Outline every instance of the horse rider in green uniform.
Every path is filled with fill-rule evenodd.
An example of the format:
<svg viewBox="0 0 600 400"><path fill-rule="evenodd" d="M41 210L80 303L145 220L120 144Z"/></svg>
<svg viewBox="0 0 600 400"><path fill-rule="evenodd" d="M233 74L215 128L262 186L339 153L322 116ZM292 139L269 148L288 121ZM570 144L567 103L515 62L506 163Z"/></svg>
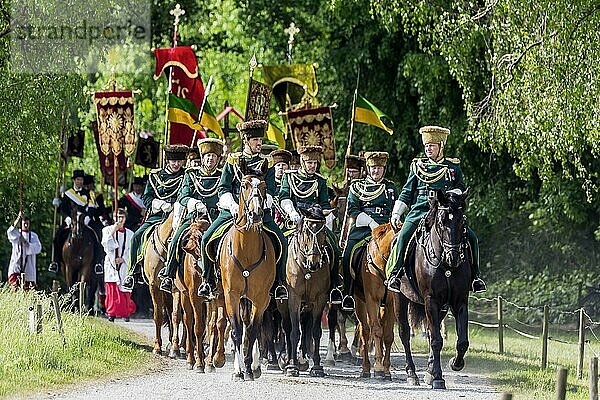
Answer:
<svg viewBox="0 0 600 400"><path fill-rule="evenodd" d="M274 198L274 219L278 226L284 231L288 229L292 222L286 217L285 211L281 208L280 203L279 194L284 174L284 172L290 169L290 164L292 157L291 152L283 149L279 149L269 153L273 159L275 172L276 194Z"/></svg>
<svg viewBox="0 0 600 400"><path fill-rule="evenodd" d="M428 200L435 195L435 190L452 190L462 193L466 189L459 159L444 157L444 150L450 130L436 126L425 126L420 129L426 157L422 158L415 158L412 162L407 180L394 207L391 223L397 227L403 214L410 208L398 235L398 239L392 250L386 266L386 272L389 290L400 292L400 281L404 271L405 253L409 242L421 220L428 212L430 208ZM473 292L482 292L486 290L485 282L479 277L479 263L478 240L474 232L469 227L468 236L472 252L472 272L473 276L472 287Z"/></svg>
<svg viewBox="0 0 600 400"><path fill-rule="evenodd" d="M281 206L289 219L297 226L301 219L298 209L307 210L317 204L325 211L331 209L328 196L327 180L317 172L323 153L323 148L319 146L302 146L297 149L300 156L300 167L297 171L293 170L285 170L279 195ZM339 265L341 256L336 237L330 229L326 228L326 239L332 251L332 263L330 269L331 288L329 301L333 304L341 304L342 296L338 287ZM296 229L286 231L286 236L293 233ZM335 215L331 212L326 217L330 218Z"/></svg>
<svg viewBox="0 0 600 400"><path fill-rule="evenodd" d="M343 256L343 268L345 292L344 301L349 309L354 303L352 296L352 285L351 264L354 252L370 240L372 231L381 224L389 223L395 201L398 197L398 192L395 184L391 181L384 178L387 161L389 156L388 152L365 152L364 156L366 164L367 176L361 179L353 180L350 185L347 203L347 217L354 220L350 228ZM355 267L354 271L359 270Z"/></svg>
<svg viewBox="0 0 600 400"><path fill-rule="evenodd" d="M130 250L127 275L123 282L122 287L127 290L132 290L134 283L133 274L137 265L143 260L143 243L145 234L147 230L165 220L169 215L172 210L183 182L185 171L182 167L190 147L179 144L169 145L164 148L166 163L164 168L151 171L142 199L147 210L146 217L144 222L133 235Z"/></svg>
<svg viewBox="0 0 600 400"><path fill-rule="evenodd" d="M274 291L274 298L278 300L287 299L288 293L285 285L286 275L287 249L287 241L281 230L274 222L272 213L273 199L276 194L275 173L272 156L261 154L262 142L267 126L267 122L263 120L250 120L236 125L243 140L243 151L230 154L223 168L218 187L220 213L204 234L202 238L202 270L203 282L199 289L199 296L209 296L216 289L215 276L215 265L218 255L211 252L213 245L218 243L231 226L235 223L234 218L237 218L239 197L243 175L238 163L243 158L248 168L260 171L262 166L266 163L268 168L264 178L266 185L267 196L263 224L263 228L274 242L275 247L280 249L280 254L276 255L276 267L277 285Z"/></svg>
<svg viewBox="0 0 600 400"><path fill-rule="evenodd" d="M159 272L159 276L162 280L160 288L170 293L172 289L172 280L184 258L181 240L185 235L194 220L200 217L205 217L210 221L216 219L219 213L217 206L218 198L217 189L222 171L218 167L223 151L223 141L213 138L205 138L198 141L199 157L200 165L193 165L186 168L183 184L174 207L173 228L175 232L169 245L167 261L164 268ZM196 159L191 161L188 154L188 162L196 163Z"/></svg>

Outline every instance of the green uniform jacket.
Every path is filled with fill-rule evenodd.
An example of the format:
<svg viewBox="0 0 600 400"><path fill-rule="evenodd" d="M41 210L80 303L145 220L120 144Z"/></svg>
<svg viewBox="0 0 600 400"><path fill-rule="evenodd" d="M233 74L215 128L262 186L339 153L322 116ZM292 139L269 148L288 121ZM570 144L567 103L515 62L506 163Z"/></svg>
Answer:
<svg viewBox="0 0 600 400"><path fill-rule="evenodd" d="M216 168L212 173L207 174L203 167L193 167L187 169L185 175L182 187L176 202L187 208L187 204L191 198L202 201L206 205L211 221L215 220L219 213L217 206L218 198L218 186L222 171ZM187 213L185 217L185 221L190 220L195 213Z"/></svg>
<svg viewBox="0 0 600 400"><path fill-rule="evenodd" d="M444 190L461 189L463 192L466 188L458 159L445 158L438 162L433 162L426 158L415 158L411 164L409 174L406 182L400 193L399 199L410 207L410 211L406 217L405 221L418 225L420 220L429 210L429 206L428 199L430 190L442 189Z"/></svg>
<svg viewBox="0 0 600 400"><path fill-rule="evenodd" d="M142 197L144 205L150 214L148 219L157 216L162 216L162 212L159 211L157 214L152 214L152 201L155 199L159 199L167 202L173 204L176 200L184 178L185 173L185 169L181 168L175 174L163 169L152 171L149 176L149 179Z"/></svg>
<svg viewBox="0 0 600 400"><path fill-rule="evenodd" d="M286 199L290 199L297 208L309 209L313 204L319 204L324 211L331 208L328 197L328 190L326 180L323 176L316 174L308 175L301 170L293 171L284 171L279 197L280 202Z"/></svg>
<svg viewBox="0 0 600 400"><path fill-rule="evenodd" d="M248 166L252 168L260 171L262 164L267 163L269 167L264 178L266 185L267 193L272 196L276 196L275 170L274 172L272 157L261 154L250 155L245 153L237 152L229 155L223 169L218 187L218 195L219 197L228 192L231 192L236 202L239 202L239 197L241 182L243 175L239 167L239 158L243 156Z"/></svg>

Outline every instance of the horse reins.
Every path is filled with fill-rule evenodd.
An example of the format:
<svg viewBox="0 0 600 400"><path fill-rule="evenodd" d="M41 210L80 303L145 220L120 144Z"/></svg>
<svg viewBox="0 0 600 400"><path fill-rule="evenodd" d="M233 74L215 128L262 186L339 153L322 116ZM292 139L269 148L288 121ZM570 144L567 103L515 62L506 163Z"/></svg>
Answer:
<svg viewBox="0 0 600 400"><path fill-rule="evenodd" d="M302 258L303 262L297 262L302 268L310 270L306 264L307 258L307 254L300 245L299 237L302 232L297 232L294 236L298 239L295 241L296 245L296 250ZM308 226L302 225L302 230L303 232L305 228L311 234L314 240L317 240L317 235L325 229L325 225L324 221L315 219L306 218L305 221L314 222L324 222L318 230L314 231ZM319 268L323 267L324 259L323 254L320 247L317 245L319 260ZM305 279L310 279L310 275L305 274ZM326 250L324 254L328 257Z"/></svg>

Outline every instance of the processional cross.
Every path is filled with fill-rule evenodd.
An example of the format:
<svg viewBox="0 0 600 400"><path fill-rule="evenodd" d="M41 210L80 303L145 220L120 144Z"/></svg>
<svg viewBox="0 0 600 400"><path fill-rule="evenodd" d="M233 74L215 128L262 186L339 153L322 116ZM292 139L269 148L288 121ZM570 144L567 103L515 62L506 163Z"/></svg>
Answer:
<svg viewBox="0 0 600 400"><path fill-rule="evenodd" d="M288 28L285 29L284 32L289 35L288 44L288 51L287 56L289 65L290 64L292 64L293 48L293 47L295 40L295 35L300 32L299 28L297 27L296 26L294 22L291 22Z"/></svg>
<svg viewBox="0 0 600 400"><path fill-rule="evenodd" d="M173 9L169 11L170 15L174 16L174 44L173 48L177 46L177 32L178 26L180 19L181 16L185 14L185 10L181 8L179 3L177 3L174 9Z"/></svg>

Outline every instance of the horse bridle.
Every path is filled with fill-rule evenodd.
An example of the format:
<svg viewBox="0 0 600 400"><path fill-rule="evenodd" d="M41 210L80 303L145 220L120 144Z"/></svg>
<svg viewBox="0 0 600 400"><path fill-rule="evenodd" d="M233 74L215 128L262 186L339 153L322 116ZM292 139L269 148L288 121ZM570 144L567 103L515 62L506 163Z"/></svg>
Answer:
<svg viewBox="0 0 600 400"><path fill-rule="evenodd" d="M296 249L301 257L302 263L299 256L298 264L304 269L315 273L310 269L307 264L307 259L309 255L314 255L314 253L307 254L304 250L300 245L299 237L305 232L305 228L315 241L317 240L317 235L322 232L325 228L325 221L318 219L304 218L302 226L302 230L296 233L297 240L296 241ZM318 269L322 268L326 256L328 261L328 254L325 250L325 257L323 257L323 252L321 248L317 245L319 260L319 265ZM317 222L323 224L315 232L311 228L306 222Z"/></svg>
<svg viewBox="0 0 600 400"><path fill-rule="evenodd" d="M264 211L266 200L258 189L258 185L262 182L256 178L252 178L258 180L258 183L252 182L252 190L250 194L247 198L244 198L244 192L240 189L239 197L240 201L244 204L244 215L238 215L235 221L234 225L238 231L240 229L239 224L245 217L246 223L242 229L249 230L253 224L249 216L250 203L258 198L259 203L262 205L261 208L264 216ZM262 228L262 224L259 224L258 229Z"/></svg>
<svg viewBox="0 0 600 400"><path fill-rule="evenodd" d="M464 224L463 231L463 238L458 244L452 244L445 241L443 236L439 231L436 223L433 224L433 230L440 241L442 245L442 251L440 255L435 254L435 249L431 249L425 241L423 234L418 242L419 245L423 247L425 256L429 264L436 268L440 266L443 260L443 255L449 252L458 251L461 263L466 260L465 251L464 251L468 246L466 238L467 232L467 220L466 215L463 215ZM449 211L451 207L443 206L438 206L435 211ZM453 214L449 214L449 218L452 219ZM431 237L428 243L431 244ZM425 230L424 226L420 229ZM432 258L436 258L435 262Z"/></svg>

